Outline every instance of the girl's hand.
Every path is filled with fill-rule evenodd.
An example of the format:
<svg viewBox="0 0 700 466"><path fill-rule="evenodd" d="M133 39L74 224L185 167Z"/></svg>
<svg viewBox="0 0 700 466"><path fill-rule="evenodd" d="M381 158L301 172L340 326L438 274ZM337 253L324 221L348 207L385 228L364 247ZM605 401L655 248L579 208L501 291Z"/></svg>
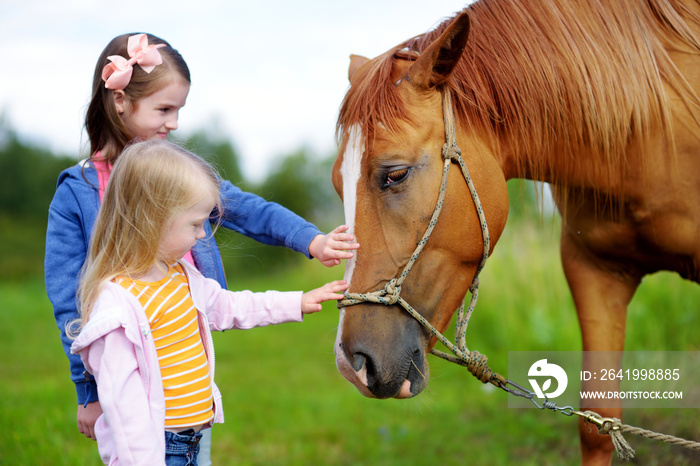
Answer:
<svg viewBox="0 0 700 466"><path fill-rule="evenodd" d="M322 303L326 301L343 299L345 296L341 293L347 289L349 284L344 280L338 280L326 284L319 288L315 289L303 294L301 300L301 309L303 314L314 313L322 310Z"/></svg>
<svg viewBox="0 0 700 466"><path fill-rule="evenodd" d="M89 403L85 406L79 402L77 412L77 422L79 431L88 438L96 440L96 437L94 432L94 428L96 421L103 412L99 401Z"/></svg>
<svg viewBox="0 0 700 466"><path fill-rule="evenodd" d="M317 235L311 242L309 246L309 253L327 267L331 267L340 264L342 259L349 259L353 257L351 250L355 250L359 248L359 243L355 242L354 235L345 233L350 227L346 225L340 225L327 235Z"/></svg>

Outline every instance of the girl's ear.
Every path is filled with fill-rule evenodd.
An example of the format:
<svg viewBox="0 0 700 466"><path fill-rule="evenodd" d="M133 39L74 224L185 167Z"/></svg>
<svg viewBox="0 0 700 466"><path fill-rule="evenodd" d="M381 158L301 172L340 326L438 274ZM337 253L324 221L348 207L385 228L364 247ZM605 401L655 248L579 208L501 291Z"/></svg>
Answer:
<svg viewBox="0 0 700 466"><path fill-rule="evenodd" d="M124 94L123 90L114 90L113 92L113 96L116 109L119 114L120 114L124 113L124 109L126 100L125 94Z"/></svg>

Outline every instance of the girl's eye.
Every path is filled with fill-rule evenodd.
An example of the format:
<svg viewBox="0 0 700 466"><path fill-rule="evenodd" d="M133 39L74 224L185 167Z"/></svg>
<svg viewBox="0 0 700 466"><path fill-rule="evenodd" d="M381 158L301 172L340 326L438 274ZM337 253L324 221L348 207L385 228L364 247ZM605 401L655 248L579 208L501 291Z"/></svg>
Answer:
<svg viewBox="0 0 700 466"><path fill-rule="evenodd" d="M409 168L405 168L396 170L389 172L386 176L386 187L396 183L403 181L409 173Z"/></svg>

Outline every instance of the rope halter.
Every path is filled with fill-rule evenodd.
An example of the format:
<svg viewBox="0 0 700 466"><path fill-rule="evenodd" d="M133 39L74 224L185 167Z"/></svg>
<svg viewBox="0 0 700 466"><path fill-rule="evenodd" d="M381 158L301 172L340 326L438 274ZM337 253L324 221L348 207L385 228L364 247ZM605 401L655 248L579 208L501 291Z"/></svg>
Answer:
<svg viewBox="0 0 700 466"><path fill-rule="evenodd" d="M443 117L445 129L445 143L442 149L444 164L440 189L437 203L427 228L405 267L399 276L390 280L382 290L365 293L346 293L346 298L338 302L338 306L342 307L369 302L388 306L397 304L402 307L422 325L438 340L454 354L452 355L433 349L431 353L442 358L466 367L476 377L484 383L489 382L499 387L505 386L507 379L489 369L486 357L475 351L468 351L465 340L467 327L478 297L479 275L484 266L489 254L490 248L489 232L481 203L456 141L453 107L449 88L442 92ZM452 343L400 296L402 285L431 235L440 215L444 201L449 170L453 161L459 164L474 203L481 227L483 242L483 254L469 289L472 295L468 308L465 313L463 301L457 312L455 332L455 344Z"/></svg>

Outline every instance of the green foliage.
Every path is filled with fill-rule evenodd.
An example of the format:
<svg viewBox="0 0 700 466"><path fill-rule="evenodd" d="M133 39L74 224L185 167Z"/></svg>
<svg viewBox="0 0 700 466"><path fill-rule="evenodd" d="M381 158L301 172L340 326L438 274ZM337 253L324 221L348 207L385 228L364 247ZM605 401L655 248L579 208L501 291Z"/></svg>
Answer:
<svg viewBox="0 0 700 466"><path fill-rule="evenodd" d="M0 245L2 245L2 254L0 254L0 282L18 282L30 278L43 277L43 265L46 221L26 220L20 220L0 214Z"/></svg>
<svg viewBox="0 0 700 466"><path fill-rule="evenodd" d="M8 129L0 127L0 170L0 209L1 214L10 218L38 220L45 220L49 204L54 192L57 177L61 170L75 163L74 159L54 156L51 152L45 149L26 144L19 140L15 133Z"/></svg>
<svg viewBox="0 0 700 466"><path fill-rule="evenodd" d="M43 275L43 253L48 207L53 196L58 174L64 169L74 164L76 160L63 156L56 156L48 150L25 143L0 119L0 242L3 246L3 253L0 257L0 280L19 280L30 276L34 277Z"/></svg>
<svg viewBox="0 0 700 466"><path fill-rule="evenodd" d="M262 184L258 190L259 194L269 200L283 205L292 211L305 218L309 217L313 208L314 199L317 194L313 178L314 174L309 165L306 151L298 150L283 159L280 164L275 167L272 172Z"/></svg>

